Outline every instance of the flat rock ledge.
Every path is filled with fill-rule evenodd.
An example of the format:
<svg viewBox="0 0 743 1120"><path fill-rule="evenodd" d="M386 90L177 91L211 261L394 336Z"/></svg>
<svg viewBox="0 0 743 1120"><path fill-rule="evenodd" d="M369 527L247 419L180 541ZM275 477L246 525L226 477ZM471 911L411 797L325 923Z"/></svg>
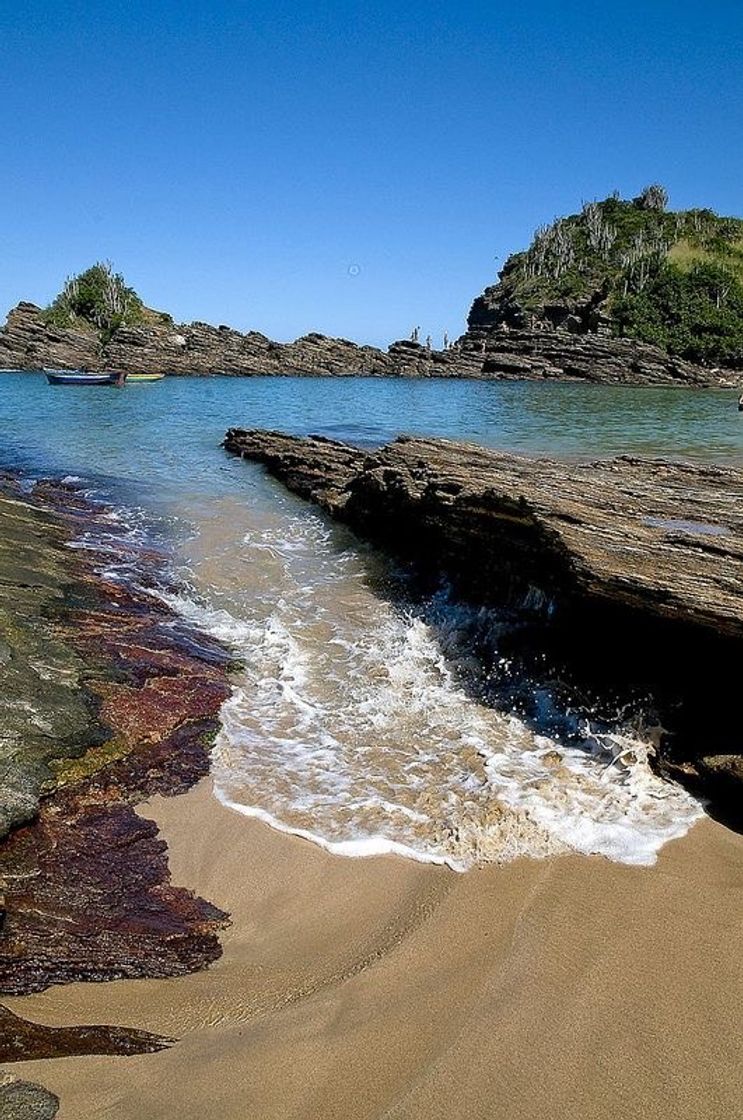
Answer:
<svg viewBox="0 0 743 1120"><path fill-rule="evenodd" d="M262 463L291 490L312 501L368 539L407 560L427 579L446 579L460 596L475 602L516 611L528 631L534 661L548 652L563 681L568 676L577 689L649 694L667 732L660 749L659 767L723 800L743 787L743 765L737 703L743 636L743 470L626 457L598 462L561 462L506 454L463 443L404 437L373 452L318 437L301 438L273 432L230 429L223 444L228 451Z"/></svg>

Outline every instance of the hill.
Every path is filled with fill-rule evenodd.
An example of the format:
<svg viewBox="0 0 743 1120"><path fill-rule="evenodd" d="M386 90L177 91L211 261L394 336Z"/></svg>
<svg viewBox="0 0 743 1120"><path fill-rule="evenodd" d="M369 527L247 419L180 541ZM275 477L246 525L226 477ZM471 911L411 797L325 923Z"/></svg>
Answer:
<svg viewBox="0 0 743 1120"><path fill-rule="evenodd" d="M581 211L539 228L527 250L509 256L496 283L475 300L468 320L469 334L496 329L535 330L563 329L575 334L594 334L638 340L687 361L708 366L743 367L743 219L720 216L708 209L668 211L666 190L654 184L629 201L616 195L584 204Z"/></svg>

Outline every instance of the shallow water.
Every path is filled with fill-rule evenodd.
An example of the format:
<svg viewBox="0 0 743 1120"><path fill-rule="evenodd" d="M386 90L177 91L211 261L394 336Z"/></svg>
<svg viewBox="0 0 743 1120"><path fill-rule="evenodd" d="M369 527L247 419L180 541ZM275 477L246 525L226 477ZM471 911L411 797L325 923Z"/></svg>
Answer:
<svg viewBox="0 0 743 1120"><path fill-rule="evenodd" d="M471 653L473 631L489 629L493 655L484 675L492 685L509 672L497 649L498 618L464 610L442 596L424 605L407 596L404 581L391 581L386 565L347 534L265 477L260 469L225 456L218 444L229 425L271 427L375 443L404 431L469 439L491 446L540 454L579 456L626 453L743 463L743 426L733 393L540 384L299 379L182 379L124 389L50 389L40 374L4 374L0 380L0 463L39 473L76 475L117 506L134 535L161 538L172 552L179 588L160 591L179 609L231 643L245 663L226 706L212 765L218 794L229 805L353 856L388 850L464 868L478 861L576 850L636 863L651 863L663 842L684 832L701 811L692 798L650 774L643 739L546 717L536 730L511 712L499 710Z"/></svg>

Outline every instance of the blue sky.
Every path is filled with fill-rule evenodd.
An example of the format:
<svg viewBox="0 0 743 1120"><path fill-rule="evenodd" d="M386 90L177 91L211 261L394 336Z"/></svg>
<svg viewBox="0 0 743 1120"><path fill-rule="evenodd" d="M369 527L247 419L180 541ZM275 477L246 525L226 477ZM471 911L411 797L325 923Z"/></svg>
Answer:
<svg viewBox="0 0 743 1120"><path fill-rule="evenodd" d="M651 180L666 184L674 206L703 205L743 215L743 4L599 3L357 3L115 2L0 2L0 113L2 128L0 313L23 297L45 304L69 273L110 258L149 303L185 320L199 318L288 339L312 330L383 344L420 324L423 335L460 334L471 299L494 277L506 255L524 245L536 225L616 188L630 196Z"/></svg>

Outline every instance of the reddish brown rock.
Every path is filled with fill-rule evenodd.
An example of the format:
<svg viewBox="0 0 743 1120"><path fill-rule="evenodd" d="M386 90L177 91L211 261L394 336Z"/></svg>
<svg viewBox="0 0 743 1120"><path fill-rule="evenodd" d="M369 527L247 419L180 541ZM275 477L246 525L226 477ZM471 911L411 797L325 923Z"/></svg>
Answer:
<svg viewBox="0 0 743 1120"><path fill-rule="evenodd" d="M228 916L170 880L166 848L153 823L138 816L133 805L155 793L170 795L183 791L208 772L210 747L222 702L229 693L227 652L204 635L194 633L151 594L98 574L99 557L94 551L65 549L55 555L53 594L44 607L50 636L73 658L78 688L90 715L78 741L60 743L57 754L53 738L44 743L46 774L40 807L30 822L13 830L0 847L0 882L4 896L4 918L0 932L0 992L18 994L73 980L175 975L204 967L220 955L218 935ZM101 524L110 529L105 510L89 506L75 491L46 484L25 502L26 516L67 537ZM11 1023L5 1042L23 1053L25 1035L16 1036ZM139 554L139 567L163 565L162 556ZM115 1033L107 1035L107 1046L130 1045ZM42 532L35 547L45 546ZM60 581L59 564L68 575ZM60 1034L55 1045L67 1045Z"/></svg>
<svg viewBox="0 0 743 1120"><path fill-rule="evenodd" d="M0 1063L89 1054L135 1054L156 1052L169 1046L173 1040L139 1030L101 1025L65 1027L50 1027L26 1020L14 1014L6 1007L0 1005ZM6 1116L2 1109L2 1094L0 1091L0 1116Z"/></svg>

